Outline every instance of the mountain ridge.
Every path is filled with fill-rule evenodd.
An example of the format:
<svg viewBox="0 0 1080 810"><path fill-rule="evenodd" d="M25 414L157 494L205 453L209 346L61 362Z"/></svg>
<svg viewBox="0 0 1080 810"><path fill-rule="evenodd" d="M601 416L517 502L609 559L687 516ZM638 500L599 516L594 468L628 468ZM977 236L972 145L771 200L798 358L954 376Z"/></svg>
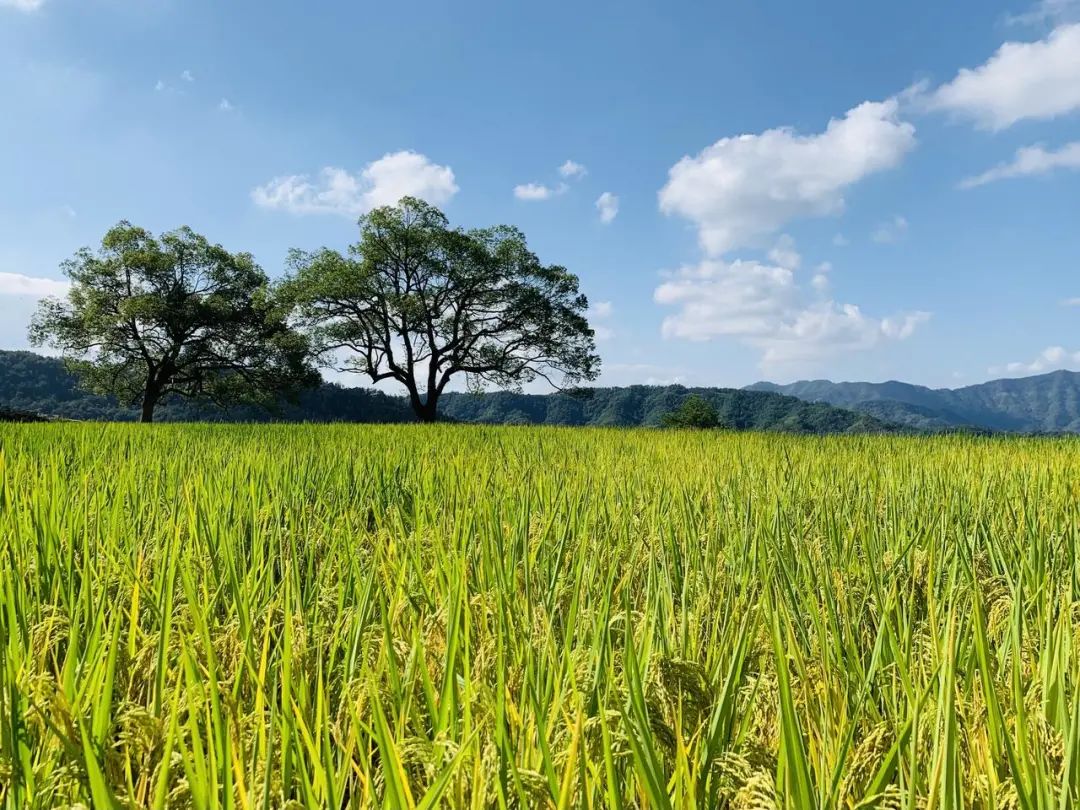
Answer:
<svg viewBox="0 0 1080 810"><path fill-rule="evenodd" d="M450 421L507 424L537 424L579 426L654 426L692 394L705 397L716 407L723 427L739 430L769 430L802 433L904 432L908 429L868 414L769 392L674 386L633 386L618 388L588 388L577 393L533 394L499 391L480 395L447 391L440 401L440 414ZM415 419L406 399L368 388L349 388L326 382L318 388L303 393L297 403L281 402L275 415L247 406L227 410L176 399L162 404L158 415L161 421L411 422ZM123 407L111 399L82 392L60 360L35 353L0 351L0 409L72 419L106 421L132 421L137 415L134 409Z"/></svg>
<svg viewBox="0 0 1080 810"><path fill-rule="evenodd" d="M780 393L812 402L821 402L862 412L924 430L936 430L965 427L999 431L1033 433L1080 433L1080 372L1056 370L1023 378L1002 378L956 388L934 388L893 380L878 383L845 381L835 382L826 379L804 380L782 385L761 380L743 389Z"/></svg>

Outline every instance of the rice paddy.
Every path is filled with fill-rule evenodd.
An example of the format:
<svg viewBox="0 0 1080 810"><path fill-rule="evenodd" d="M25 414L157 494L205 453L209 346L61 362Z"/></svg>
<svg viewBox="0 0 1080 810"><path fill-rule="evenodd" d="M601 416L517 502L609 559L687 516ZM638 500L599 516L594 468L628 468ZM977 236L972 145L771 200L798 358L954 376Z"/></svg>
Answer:
<svg viewBox="0 0 1080 810"><path fill-rule="evenodd" d="M52 424L0 426L0 801L3 807L360 808L644 808L1069 808L1080 804L1080 440L875 437L814 438L757 434L435 426L157 426Z"/></svg>

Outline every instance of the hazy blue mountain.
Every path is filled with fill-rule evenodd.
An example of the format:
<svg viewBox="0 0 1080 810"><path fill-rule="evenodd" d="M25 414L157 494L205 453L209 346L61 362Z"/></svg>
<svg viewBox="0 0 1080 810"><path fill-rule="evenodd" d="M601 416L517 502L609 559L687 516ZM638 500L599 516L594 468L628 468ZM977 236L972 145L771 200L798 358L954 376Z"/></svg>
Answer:
<svg viewBox="0 0 1080 810"><path fill-rule="evenodd" d="M1024 378L1002 379L955 389L935 389L894 381L880 383L850 382L835 383L827 380L802 381L786 385L762 382L749 386L747 390L766 391L794 396L810 402L822 402L859 411L921 429L945 429L966 426L989 430L1019 432L1080 432L1080 373L1063 370Z"/></svg>
<svg viewBox="0 0 1080 810"><path fill-rule="evenodd" d="M716 407L722 425L729 428L814 433L875 432L901 429L871 415L774 393L733 389L689 389L679 386L632 386L624 388L590 388L577 393L540 395L496 392L486 394L446 393L440 402L442 417L463 422L614 426L654 426L692 394L702 395ZM83 393L59 360L28 352L0 351L0 407L16 412L86 420L130 421L138 416L135 410L118 405L113 399ZM402 422L414 419L405 399L369 389L326 384L301 396L298 403L281 403L274 414L250 407L225 410L175 399L162 405L155 417L161 421L311 421Z"/></svg>

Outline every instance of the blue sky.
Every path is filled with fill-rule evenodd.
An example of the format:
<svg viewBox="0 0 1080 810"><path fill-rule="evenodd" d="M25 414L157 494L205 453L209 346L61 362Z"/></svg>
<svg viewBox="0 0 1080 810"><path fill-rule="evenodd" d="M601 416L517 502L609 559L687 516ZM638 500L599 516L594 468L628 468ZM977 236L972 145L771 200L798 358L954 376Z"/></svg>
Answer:
<svg viewBox="0 0 1080 810"><path fill-rule="evenodd" d="M0 0L0 348L26 348L26 325L39 295L64 292L58 263L123 218L159 232L187 224L230 249L251 251L272 276L281 274L288 248L345 247L356 236L356 214L405 192L427 197L461 225L517 224L544 262L563 264L579 275L592 303L607 384L678 381L692 385L743 385L758 379L897 379L949 387L1080 364L1080 2L784 2L407 3L168 0Z"/></svg>

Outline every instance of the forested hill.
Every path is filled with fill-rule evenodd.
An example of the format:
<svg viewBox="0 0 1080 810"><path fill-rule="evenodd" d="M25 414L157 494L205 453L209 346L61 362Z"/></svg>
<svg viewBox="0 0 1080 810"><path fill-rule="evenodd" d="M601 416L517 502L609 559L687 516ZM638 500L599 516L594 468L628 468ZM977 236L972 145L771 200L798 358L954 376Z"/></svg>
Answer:
<svg viewBox="0 0 1080 810"><path fill-rule="evenodd" d="M444 418L465 422L594 426L656 426L664 415L674 410L692 393L708 399L718 411L721 425L734 429L774 430L809 433L882 432L896 428L870 415L774 393L727 389L689 389L679 386L633 386L622 388L593 388L574 394L535 395L498 392L484 394L446 393L439 405ZM115 400L82 392L59 360L29 352L0 351L0 409L72 419L130 421L137 417L136 411L118 406ZM282 403L276 414L252 408L236 408L226 411L181 400L161 405L155 417L161 421L328 421L395 422L414 421L405 399L366 388L348 388L329 383L302 395L298 404Z"/></svg>
<svg viewBox="0 0 1080 810"><path fill-rule="evenodd" d="M810 402L822 402L839 407L854 409L885 420L902 423L920 429L937 429L967 426L997 431L1024 432L1080 432L1080 373L1063 370L1031 377L999 380L955 389L935 389L894 381L881 383L849 382L836 383L828 380L802 381L786 385L757 383L744 390L765 391L795 396Z"/></svg>
<svg viewBox="0 0 1080 810"><path fill-rule="evenodd" d="M79 388L74 377L69 374L60 360L30 352L0 350L0 406L11 410L78 420L105 421L135 421L138 417L137 410L123 407L111 398L89 394ZM218 408L177 399L163 403L155 414L156 421L340 421L395 422L411 420L411 414L404 400L370 389L325 384L318 389L304 393L297 404L281 403L274 415L258 408L239 407L224 411Z"/></svg>
<svg viewBox="0 0 1080 810"><path fill-rule="evenodd" d="M805 433L877 432L890 430L891 426L873 417L819 403L810 403L777 394L730 389L635 385L627 387L586 389L578 394L521 394L510 392L493 392L479 396L463 393L444 394L443 413L455 421L472 422L596 426L659 426L664 415L673 412L688 396L696 394L709 401L716 408L721 426L742 430L775 430Z"/></svg>

